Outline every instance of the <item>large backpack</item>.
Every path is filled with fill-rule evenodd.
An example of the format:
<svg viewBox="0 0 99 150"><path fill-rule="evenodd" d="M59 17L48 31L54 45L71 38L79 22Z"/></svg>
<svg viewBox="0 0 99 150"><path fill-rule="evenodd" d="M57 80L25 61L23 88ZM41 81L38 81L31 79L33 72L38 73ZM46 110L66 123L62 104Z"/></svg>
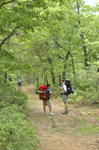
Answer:
<svg viewBox="0 0 99 150"><path fill-rule="evenodd" d="M68 95L72 93L74 93L74 91L71 86L71 81L70 80L66 80L65 83L67 87L67 93Z"/></svg>
<svg viewBox="0 0 99 150"><path fill-rule="evenodd" d="M41 93L39 93L39 98L42 100L48 100L50 98L48 93L47 92L48 87L45 85L41 85L39 88L39 91L40 89Z"/></svg>

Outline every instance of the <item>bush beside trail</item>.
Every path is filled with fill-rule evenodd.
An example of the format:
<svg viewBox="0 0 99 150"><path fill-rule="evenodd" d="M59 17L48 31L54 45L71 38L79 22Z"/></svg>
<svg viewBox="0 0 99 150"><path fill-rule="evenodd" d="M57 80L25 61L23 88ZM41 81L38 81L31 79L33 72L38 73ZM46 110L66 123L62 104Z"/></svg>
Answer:
<svg viewBox="0 0 99 150"><path fill-rule="evenodd" d="M26 106L27 101L28 99L27 95L26 95L22 92L16 90L15 87L13 87L6 85L2 85L0 88L0 100L1 106L2 108L4 104L4 107L6 105L17 104L15 105L22 106Z"/></svg>
<svg viewBox="0 0 99 150"><path fill-rule="evenodd" d="M1 87L0 88L0 150L36 150L37 148L38 138L37 140L36 134L36 130L34 126L28 121L27 122L27 117L25 112L26 108L27 100L27 96L23 93L15 90L17 89L11 87L7 87L6 85Z"/></svg>

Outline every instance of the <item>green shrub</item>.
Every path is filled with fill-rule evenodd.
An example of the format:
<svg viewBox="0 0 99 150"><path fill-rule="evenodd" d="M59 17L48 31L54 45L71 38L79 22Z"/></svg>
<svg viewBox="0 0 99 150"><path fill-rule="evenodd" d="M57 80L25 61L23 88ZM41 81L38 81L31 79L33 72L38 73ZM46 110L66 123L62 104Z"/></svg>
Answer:
<svg viewBox="0 0 99 150"><path fill-rule="evenodd" d="M27 102L27 98L28 99L26 95L22 92L18 91L13 87L5 85L2 85L0 88L0 106L2 107L6 105L12 104L16 104L20 106L20 105L25 106Z"/></svg>
<svg viewBox="0 0 99 150"><path fill-rule="evenodd" d="M35 127L26 121L26 116L22 113L19 112L19 107L15 105L12 106L3 108L0 113L0 150L36 150L37 148L38 140L37 140Z"/></svg>
<svg viewBox="0 0 99 150"><path fill-rule="evenodd" d="M77 78L76 85L77 83L76 87L77 86L76 92L77 90L76 94L77 92L77 96L76 98L83 102L88 102L92 103L95 102L99 102L99 85L98 87L99 83L99 72L95 71L97 70L97 67L93 66L91 66L90 69L84 70L86 71L82 70L79 70L78 75L77 73Z"/></svg>
<svg viewBox="0 0 99 150"><path fill-rule="evenodd" d="M99 132L99 126L94 126L90 124L84 124L83 126L76 129L77 132L82 132L84 134L98 134Z"/></svg>

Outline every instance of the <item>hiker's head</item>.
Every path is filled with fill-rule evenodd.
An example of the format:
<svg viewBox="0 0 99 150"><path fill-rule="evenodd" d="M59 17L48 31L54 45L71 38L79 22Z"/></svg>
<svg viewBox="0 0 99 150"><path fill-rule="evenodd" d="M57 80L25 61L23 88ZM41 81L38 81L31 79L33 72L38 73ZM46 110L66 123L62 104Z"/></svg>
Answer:
<svg viewBox="0 0 99 150"><path fill-rule="evenodd" d="M47 87L50 87L52 85L48 84L47 83Z"/></svg>
<svg viewBox="0 0 99 150"><path fill-rule="evenodd" d="M65 81L65 80L62 79L61 82L61 84L66 82Z"/></svg>

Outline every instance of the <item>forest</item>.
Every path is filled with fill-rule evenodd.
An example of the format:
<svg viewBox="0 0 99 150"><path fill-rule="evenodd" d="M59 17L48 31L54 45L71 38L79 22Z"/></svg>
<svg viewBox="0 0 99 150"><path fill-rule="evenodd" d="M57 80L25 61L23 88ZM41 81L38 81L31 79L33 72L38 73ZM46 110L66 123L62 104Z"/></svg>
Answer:
<svg viewBox="0 0 99 150"><path fill-rule="evenodd" d="M59 99L60 94L59 91L59 87L61 79L67 79L71 80L72 86L74 90L74 94L70 94L69 103L75 105L94 105L98 105L97 112L99 109L99 2L94 6L87 5L84 0L0 0L0 150L38 150L37 146L40 142L38 136L38 131L35 126L31 124L29 115L30 103L28 105L28 96L26 88L33 87L29 89L32 89L35 95L35 89L42 84L51 84L52 92L52 99ZM17 80L20 76L23 80L23 91L21 92L17 90ZM95 129L95 133L99 133L99 126L97 122L94 127ZM54 119L50 118L53 124L56 125ZM97 115L97 119L99 123L99 115ZM35 115L34 117L34 125L35 123ZM43 115L42 118L37 118L43 120ZM48 150L43 148L42 150Z"/></svg>

